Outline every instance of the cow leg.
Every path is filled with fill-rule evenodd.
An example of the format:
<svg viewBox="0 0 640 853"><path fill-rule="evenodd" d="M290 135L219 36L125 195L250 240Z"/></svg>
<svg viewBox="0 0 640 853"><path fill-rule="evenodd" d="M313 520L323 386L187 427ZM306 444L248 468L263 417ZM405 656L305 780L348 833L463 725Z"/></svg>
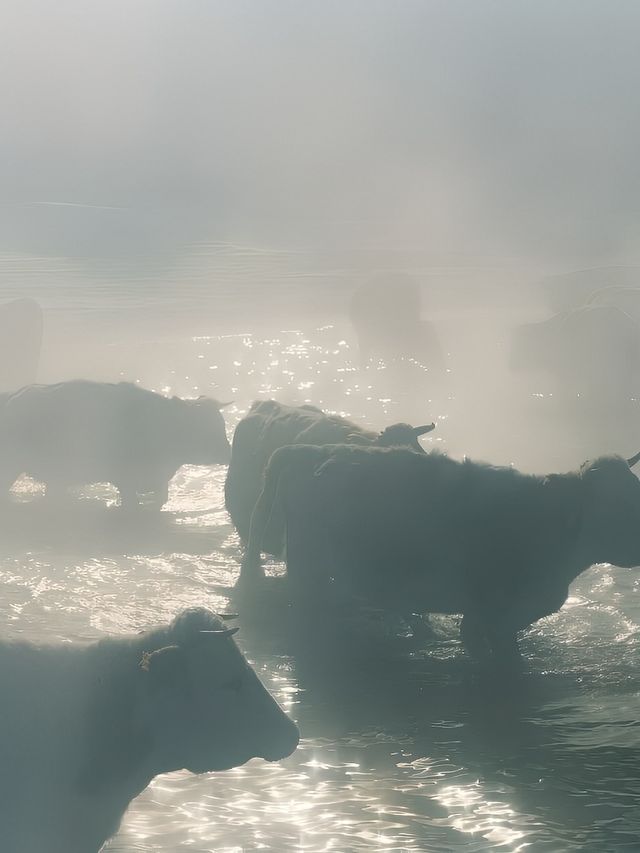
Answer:
<svg viewBox="0 0 640 853"><path fill-rule="evenodd" d="M241 563L241 570L237 586L250 587L260 583L265 577L261 559L262 545L272 512L272 503L270 497L263 491L254 507L251 517L249 535Z"/></svg>
<svg viewBox="0 0 640 853"><path fill-rule="evenodd" d="M8 499L10 490L22 472L20 470L16 470L8 466L0 466L0 501L5 501Z"/></svg>
<svg viewBox="0 0 640 853"><path fill-rule="evenodd" d="M264 579L265 575L261 559L263 538L268 524L270 512L259 499L255 506L251 517L249 535L242 558L240 575L237 584L242 586L249 587L257 585Z"/></svg>
<svg viewBox="0 0 640 853"><path fill-rule="evenodd" d="M516 670L521 668L522 664L522 660L517 641L517 631L504 623L497 622L493 622L487 632L489 642L495 663L502 668Z"/></svg>
<svg viewBox="0 0 640 853"><path fill-rule="evenodd" d="M304 526L297 534L288 527L286 533L286 559L288 584L292 602L312 613L316 612L321 613L331 606L344 604L345 600L343 596L336 597L336 584L331 581L329 568L332 564L326 545L321 534L313 538L311 531Z"/></svg>
<svg viewBox="0 0 640 853"><path fill-rule="evenodd" d="M157 485L152 489L153 499L153 506L160 509L168 502L169 496L169 481Z"/></svg>
<svg viewBox="0 0 640 853"><path fill-rule="evenodd" d="M118 489L120 496L120 507L124 510L137 510L139 507L139 502L137 489L132 483L120 481L120 482L114 484Z"/></svg>
<svg viewBox="0 0 640 853"><path fill-rule="evenodd" d="M303 606L308 605L315 597L311 591L314 585L311 581L311 577L314 573L311 563L314 561L308 559L308 554L304 555L287 528L286 535L286 554L287 582L292 602L296 605ZM316 598L316 604L319 608L319 602Z"/></svg>
<svg viewBox="0 0 640 853"><path fill-rule="evenodd" d="M428 615L418 615L414 614L408 618L405 615L404 621L408 623L412 633L414 641L422 641L426 640L431 641L434 637L434 632L432 627L428 620ZM402 614L397 615L402 616Z"/></svg>
<svg viewBox="0 0 640 853"><path fill-rule="evenodd" d="M368 367L371 355L370 350L368 343L364 341L360 336L358 339L358 348L360 367L361 370L364 370Z"/></svg>
<svg viewBox="0 0 640 853"><path fill-rule="evenodd" d="M488 659L490 652L490 646L484 622L477 614L468 612L463 615L461 626L461 638L466 651L472 658L483 661Z"/></svg>
<svg viewBox="0 0 640 853"><path fill-rule="evenodd" d="M240 575L237 584L242 585L253 586L265 578L265 574L260 555L247 548L242 558Z"/></svg>
<svg viewBox="0 0 640 853"><path fill-rule="evenodd" d="M67 484L55 480L45 482L45 497L47 501L56 504L66 504L70 499L69 487Z"/></svg>

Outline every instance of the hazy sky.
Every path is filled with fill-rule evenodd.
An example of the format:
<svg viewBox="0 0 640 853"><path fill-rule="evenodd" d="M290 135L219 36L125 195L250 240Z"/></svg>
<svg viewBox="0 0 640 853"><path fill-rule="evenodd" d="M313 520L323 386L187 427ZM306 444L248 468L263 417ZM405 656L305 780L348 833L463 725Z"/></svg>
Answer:
<svg viewBox="0 0 640 853"><path fill-rule="evenodd" d="M329 230L365 220L380 238L415 240L448 252L480 247L528 254L633 252L637 240L639 108L638 102L640 6L635 0L432 0L58 0L4 0L0 52L0 84L5 115L0 143L4 211L36 202L69 202L126 208L131 215L148 217L178 211L187 231L230 235L250 222L286 235L288 227Z"/></svg>

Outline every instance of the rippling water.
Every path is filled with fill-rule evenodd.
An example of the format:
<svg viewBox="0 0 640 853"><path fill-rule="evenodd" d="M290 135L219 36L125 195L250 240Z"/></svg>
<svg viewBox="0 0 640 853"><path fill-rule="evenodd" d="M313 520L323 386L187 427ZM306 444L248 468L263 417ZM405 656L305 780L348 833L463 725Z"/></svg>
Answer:
<svg viewBox="0 0 640 853"><path fill-rule="evenodd" d="M249 658L300 726L303 738L298 753L275 766L255 760L226 773L197 776L179 773L158 777L132 805L109 851L144 853L266 850L325 851L599 851L638 850L640 834L639 573L600 566L582 575L563 611L534 625L521 641L529 672L516 686L481 676L462 653L455 618L432 618L432 637L413 653L372 633L364 642L380 650L374 663L356 642L347 646L329 623L319 644L291 628L276 602L265 601L261 612L245 611L239 638ZM112 489L98 486L83 490L69 507L43 509L37 485L22 481L8 515L0 524L0 626L4 636L54 640L86 638L131 631L166 620L182 607L198 604L225 611L238 569L238 542L223 507L224 469L183 468L173 481L170 502L160 515L142 514L133 529L119 513ZM269 331L207 335L131 335L117 336L115 322L92 354L91 367L103 377L140 379L147 386L176 393L211 392L236 401L228 411L230 431L256 395L272 395L293 403L307 400L379 425L402 419L436 418L438 427L426 444L534 467L561 458L576 463L582 450L574 426L554 421L559 441L534 450L551 410L543 396L531 402L518 421L521 398L497 401L492 382L459 381L481 351L486 371L500 362L501 332L493 331L460 359L452 337L448 373L437 378L415 362L359 372L348 332L341 324L300 326L283 331L274 320ZM124 291L108 305L128 318L147 296ZM80 302L98 317L106 306L84 292ZM72 314L76 298L67 288L59 298ZM635 419L624 440L640 437Z"/></svg>

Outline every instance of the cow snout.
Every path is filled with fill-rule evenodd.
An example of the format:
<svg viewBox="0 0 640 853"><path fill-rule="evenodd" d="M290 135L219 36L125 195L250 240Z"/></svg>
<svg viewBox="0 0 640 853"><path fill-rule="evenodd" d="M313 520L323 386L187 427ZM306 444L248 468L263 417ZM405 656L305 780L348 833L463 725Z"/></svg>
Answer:
<svg viewBox="0 0 640 853"><path fill-rule="evenodd" d="M300 735L297 726L287 717L283 713L283 720L279 726L278 731L269 737L264 749L262 750L261 757L270 762L278 761L288 757L296 750L299 743Z"/></svg>

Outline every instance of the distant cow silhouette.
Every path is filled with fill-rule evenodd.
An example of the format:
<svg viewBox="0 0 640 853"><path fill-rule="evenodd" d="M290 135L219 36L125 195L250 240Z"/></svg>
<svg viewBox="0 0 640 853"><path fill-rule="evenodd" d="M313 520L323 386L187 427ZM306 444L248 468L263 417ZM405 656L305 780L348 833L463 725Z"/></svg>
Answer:
<svg viewBox="0 0 640 853"><path fill-rule="evenodd" d="M443 357L436 330L432 323L421 319L422 304L420 287L409 275L402 273L380 274L356 290L352 295L349 307L349 316L357 337L361 363L364 367L371 358L393 359L402 358L412 358L435 370L442 369Z"/></svg>
<svg viewBox="0 0 640 853"><path fill-rule="evenodd" d="M594 304L558 314L540 322L520 325L513 332L510 360L512 369L533 375L541 374L552 380L552 388L572 393L591 394L600 397L633 394L640 386L640 325L630 316L614 306Z"/></svg>
<svg viewBox="0 0 640 853"><path fill-rule="evenodd" d="M245 589L261 585L260 552L273 517L285 526L288 582L293 602L317 610L323 602L355 605L358 601L407 616L420 612L463 614L462 639L475 655L492 654L497 661L518 661L517 632L564 606L570 583L589 566L603 561L628 568L640 564L640 483L630 468L640 460L640 454L628 460L613 455L585 463L578 471L541 477L469 461L458 462L438 453L418 454L402 448L294 446L275 451L265 474L265 485L254 511L240 581Z"/></svg>
<svg viewBox="0 0 640 853"><path fill-rule="evenodd" d="M575 309L586 304L591 294L595 292L612 288L634 288L640 284L640 267L634 266L609 266L589 268L550 275L538 281L536 287L545 294L550 309L555 312L563 312Z"/></svg>
<svg viewBox="0 0 640 853"><path fill-rule="evenodd" d="M20 298L0 304L0 392L13 391L36 381L41 350L43 327L43 316L41 306L32 298Z"/></svg>
<svg viewBox="0 0 640 853"><path fill-rule="evenodd" d="M405 424L394 424L379 432L368 430L340 416L326 414L314 406L289 407L272 400L262 400L253 403L248 413L237 426L233 437L231 458L225 485L225 497L226 507L235 526L243 540L247 540L252 512L261 490L264 470L273 452L280 447L292 444L309 444L320 445L341 443L386 446L407 446L418 452L423 452L417 438L435 429L433 423L415 427ZM274 553L279 553L282 539L278 537L272 546Z"/></svg>
<svg viewBox="0 0 640 853"><path fill-rule="evenodd" d="M122 505L137 505L139 494L153 493L157 506L167 501L169 480L183 464L226 464L229 460L230 450L220 403L208 398L186 400L176 397L169 398L126 382L116 384L75 380L52 385L32 385L0 398L0 494L10 488L20 474L28 474L45 483L54 494L70 486L102 482L113 483L119 490Z"/></svg>

